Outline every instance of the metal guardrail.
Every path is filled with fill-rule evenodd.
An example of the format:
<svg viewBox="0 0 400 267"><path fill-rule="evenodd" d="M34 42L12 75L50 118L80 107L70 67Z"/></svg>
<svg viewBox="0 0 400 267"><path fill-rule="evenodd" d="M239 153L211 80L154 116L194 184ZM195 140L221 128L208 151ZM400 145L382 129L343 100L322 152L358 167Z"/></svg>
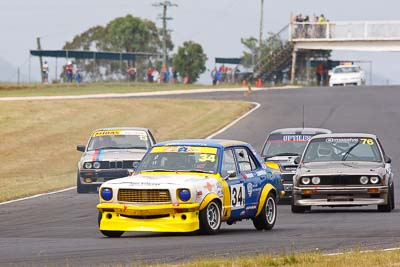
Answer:
<svg viewBox="0 0 400 267"><path fill-rule="evenodd" d="M360 21L358 22L310 22L312 23L304 22L292 22L289 26L289 37L291 41L304 40L319 40L321 39L334 41L337 40L400 40L400 21Z"/></svg>

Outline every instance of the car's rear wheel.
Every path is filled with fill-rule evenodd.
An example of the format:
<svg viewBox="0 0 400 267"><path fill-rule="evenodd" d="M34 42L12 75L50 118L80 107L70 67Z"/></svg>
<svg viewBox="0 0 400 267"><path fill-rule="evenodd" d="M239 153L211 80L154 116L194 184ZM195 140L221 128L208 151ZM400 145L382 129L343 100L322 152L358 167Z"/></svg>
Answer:
<svg viewBox="0 0 400 267"><path fill-rule="evenodd" d="M89 191L87 187L82 184L79 176L79 172L77 175L77 193L88 193Z"/></svg>
<svg viewBox="0 0 400 267"><path fill-rule="evenodd" d="M390 186L388 191L387 200L387 204L385 205L378 205L378 211L381 212L390 212L394 209L395 205L394 202L394 190L393 186Z"/></svg>
<svg viewBox="0 0 400 267"><path fill-rule="evenodd" d="M311 206L298 206L294 204L294 200L292 196L291 205L291 209L292 213L306 213L304 212L309 211L311 210Z"/></svg>
<svg viewBox="0 0 400 267"><path fill-rule="evenodd" d="M100 230L100 231L104 236L112 238L117 238L121 236L125 232L123 231L110 231ZM102 217L102 213L100 211L98 214L98 224L100 228L100 225Z"/></svg>
<svg viewBox="0 0 400 267"><path fill-rule="evenodd" d="M261 212L257 217L253 219L253 224L257 230L271 230L273 227L276 221L277 211L276 198L274 194L270 192L267 197L265 201L264 206Z"/></svg>
<svg viewBox="0 0 400 267"><path fill-rule="evenodd" d="M200 211L199 217L200 223L200 233L210 235L216 234L218 232L221 225L221 208L219 204L214 200L213 199L204 209Z"/></svg>

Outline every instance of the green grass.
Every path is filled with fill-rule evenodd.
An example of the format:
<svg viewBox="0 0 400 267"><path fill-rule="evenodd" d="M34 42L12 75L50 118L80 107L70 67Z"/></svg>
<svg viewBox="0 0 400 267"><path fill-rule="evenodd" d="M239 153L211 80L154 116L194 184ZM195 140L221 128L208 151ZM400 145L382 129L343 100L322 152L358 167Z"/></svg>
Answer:
<svg viewBox="0 0 400 267"><path fill-rule="evenodd" d="M255 266L260 267L332 267L391 267L400 266L400 250L394 251L364 253L360 252L345 253L341 255L331 256L326 256L320 253L298 253L294 254L273 256L274 255L264 255L240 257L209 257L206 259L200 259L180 264L173 265L177 267L251 267ZM168 265L161 264L159 265L151 265L159 267L170 266Z"/></svg>
<svg viewBox="0 0 400 267"><path fill-rule="evenodd" d="M0 186L2 190L0 201L8 200L76 185L76 177L77 163L82 153L76 151L76 145L86 143L91 132L95 129L103 127L124 126L133 126L150 128L158 141L185 138L200 138L205 137L226 125L245 112L249 110L250 104L244 102L222 101L158 99L91 99L87 100L51 100L29 101L9 101L1 102L0 109L0 163Z"/></svg>
<svg viewBox="0 0 400 267"><path fill-rule="evenodd" d="M29 96L53 96L72 95L93 94L116 93L133 93L142 92L159 91L182 90L190 90L206 88L211 86L184 84L162 84L152 83L121 82L117 83L85 83L78 85L74 83L53 84L49 85L43 84L0 84L0 97ZM225 84L212 88L224 88L228 87L230 88L241 87L238 85L231 85Z"/></svg>

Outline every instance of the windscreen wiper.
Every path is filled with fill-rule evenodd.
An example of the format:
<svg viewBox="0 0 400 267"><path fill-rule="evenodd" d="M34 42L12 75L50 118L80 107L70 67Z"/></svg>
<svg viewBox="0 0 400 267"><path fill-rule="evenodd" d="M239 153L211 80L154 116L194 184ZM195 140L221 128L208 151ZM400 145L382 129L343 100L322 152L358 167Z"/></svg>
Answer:
<svg viewBox="0 0 400 267"><path fill-rule="evenodd" d="M358 146L360 144L360 140L358 140L357 143L350 147L344 154L342 158L342 161L345 161L348 156L354 148Z"/></svg>

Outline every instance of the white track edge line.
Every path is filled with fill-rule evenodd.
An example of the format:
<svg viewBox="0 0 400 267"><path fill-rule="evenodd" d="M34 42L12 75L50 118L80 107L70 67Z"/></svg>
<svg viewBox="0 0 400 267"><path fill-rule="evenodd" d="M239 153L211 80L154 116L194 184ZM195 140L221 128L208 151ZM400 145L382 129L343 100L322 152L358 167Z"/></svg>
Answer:
<svg viewBox="0 0 400 267"><path fill-rule="evenodd" d="M211 139L215 136L222 133L237 123L241 120L249 115L256 110L262 105L256 102L246 102L255 105L254 107L244 114L227 125L221 129L216 132L212 134L205 138L207 139Z"/></svg>
<svg viewBox="0 0 400 267"><path fill-rule="evenodd" d="M262 105L256 102L245 102L255 105L254 107L244 114L230 123L226 126L214 133L205 138L210 139L215 136L225 131L237 123L241 120L249 115L254 111L258 109L258 108ZM8 201L4 202L0 202L0 206L17 202L25 200L27 200L43 196L55 194L75 189L76 187L75 185L74 187L70 187L65 189L60 190L47 193L43 193L23 198Z"/></svg>
<svg viewBox="0 0 400 267"><path fill-rule="evenodd" d="M3 205L17 202L25 200L27 200L43 196L55 194L71 190L76 188L76 186L72 187L71 187L63 189L56 191L45 193L43 193L31 196L18 199L8 201L4 202L0 202L0 206Z"/></svg>
<svg viewBox="0 0 400 267"><path fill-rule="evenodd" d="M341 252L333 253L323 254L323 256L335 256L347 254L352 253L358 252L359 253L363 253L380 252L384 252L400 250L400 247L396 247L392 248L380 249L373 250L355 251Z"/></svg>

